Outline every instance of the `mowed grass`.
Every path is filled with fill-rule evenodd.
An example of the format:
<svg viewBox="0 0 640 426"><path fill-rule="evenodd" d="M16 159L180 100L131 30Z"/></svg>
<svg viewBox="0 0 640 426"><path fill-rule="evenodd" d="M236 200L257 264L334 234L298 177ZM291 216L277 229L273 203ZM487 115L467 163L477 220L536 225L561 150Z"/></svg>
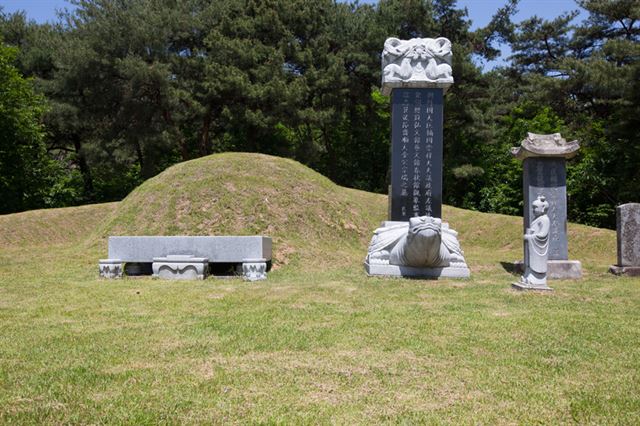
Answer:
<svg viewBox="0 0 640 426"><path fill-rule="evenodd" d="M90 217L70 208L59 212L88 234L73 232L42 245L30 237L0 250L0 421L7 424L65 423L156 424L219 424L238 423L327 424L426 423L449 424L640 424L640 279L614 277L605 271L615 260L615 233L571 224L569 229L571 258L584 261L585 280L552 282L553 294L520 294L509 289L515 278L504 269L521 254L521 219L445 208L445 216L458 232L473 274L470 280L408 280L365 277L362 264L367 242L358 247L359 226L374 228L385 210L384 197L338 189L326 186L355 217L363 207L364 226L354 220L336 219L352 225L340 227L309 219L316 232L347 232L341 262L314 258L340 242L336 235L326 236L327 245L293 233L291 247L298 253L269 274L269 280L255 283L215 279L198 282L176 282L147 279L98 280L96 260L107 255L103 233L122 212L122 206L97 206ZM287 242L286 225L272 224L281 242ZM92 231L88 221L105 222ZM289 223L300 213L292 210Z"/></svg>

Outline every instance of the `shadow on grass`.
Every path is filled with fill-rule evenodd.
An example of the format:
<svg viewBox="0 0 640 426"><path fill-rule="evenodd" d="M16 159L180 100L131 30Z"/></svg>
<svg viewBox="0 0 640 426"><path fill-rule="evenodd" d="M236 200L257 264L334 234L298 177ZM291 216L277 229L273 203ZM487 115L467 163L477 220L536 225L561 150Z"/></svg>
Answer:
<svg viewBox="0 0 640 426"><path fill-rule="evenodd" d="M504 270L509 273L513 275L518 275L520 274L520 270L519 266L515 263L511 262L503 262L501 261L500 263Z"/></svg>

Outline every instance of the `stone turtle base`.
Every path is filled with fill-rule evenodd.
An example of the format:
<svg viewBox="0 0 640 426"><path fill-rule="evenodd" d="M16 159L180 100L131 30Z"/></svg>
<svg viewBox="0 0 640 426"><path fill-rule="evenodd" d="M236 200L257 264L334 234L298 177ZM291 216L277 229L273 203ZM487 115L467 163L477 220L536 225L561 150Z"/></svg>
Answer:
<svg viewBox="0 0 640 426"><path fill-rule="evenodd" d="M623 266L611 265L609 269L610 273L621 276L621 275L633 277L640 277L640 266Z"/></svg>
<svg viewBox="0 0 640 426"><path fill-rule="evenodd" d="M549 260L547 263L548 270L547 271L547 280L553 280L578 279L582 279L582 270L580 261L572 260ZM524 273L524 264L522 260L519 260L514 263L515 272L520 274Z"/></svg>
<svg viewBox="0 0 640 426"><path fill-rule="evenodd" d="M434 279L447 278L470 278L470 271L468 267L457 267L425 268L384 264L370 264L365 262L364 266L366 271L369 276L382 276L397 277L420 278Z"/></svg>

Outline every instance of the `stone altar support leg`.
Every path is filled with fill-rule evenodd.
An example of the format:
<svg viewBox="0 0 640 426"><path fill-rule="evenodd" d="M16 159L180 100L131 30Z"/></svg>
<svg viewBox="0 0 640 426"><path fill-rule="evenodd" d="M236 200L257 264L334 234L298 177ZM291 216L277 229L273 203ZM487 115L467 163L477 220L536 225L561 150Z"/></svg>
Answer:
<svg viewBox="0 0 640 426"><path fill-rule="evenodd" d="M121 259L99 259L99 276L104 278L111 279L115 279L122 278L123 269L122 266L123 263Z"/></svg>
<svg viewBox="0 0 640 426"><path fill-rule="evenodd" d="M154 278L160 278L174 280L201 280L205 279L208 272L208 258L199 258L187 255L170 255L166 257L155 258L152 266Z"/></svg>
<svg viewBox="0 0 640 426"><path fill-rule="evenodd" d="M266 280L267 276L266 272L267 270L267 266L266 259L245 259L242 263L242 267L243 279L247 281L253 281Z"/></svg>

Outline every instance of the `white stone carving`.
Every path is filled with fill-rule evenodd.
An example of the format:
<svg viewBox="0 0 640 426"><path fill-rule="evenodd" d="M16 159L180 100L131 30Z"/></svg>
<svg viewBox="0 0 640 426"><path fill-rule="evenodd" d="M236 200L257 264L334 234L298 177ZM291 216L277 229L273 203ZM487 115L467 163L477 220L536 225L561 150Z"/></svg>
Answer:
<svg viewBox="0 0 640 426"><path fill-rule="evenodd" d="M244 280L251 281L266 280L267 278L266 271L267 273L267 266L266 259L245 259L242 264L243 278Z"/></svg>
<svg viewBox="0 0 640 426"><path fill-rule="evenodd" d="M165 257L154 258L152 266L153 273L153 277L158 278L177 280L190 280L205 279L208 272L208 258L201 258L188 255L169 255Z"/></svg>
<svg viewBox="0 0 640 426"><path fill-rule="evenodd" d="M452 56L451 43L447 38L440 37L435 39L429 38L415 38L408 40L401 40L397 38L388 38L385 42L382 54L382 91L383 95L389 95L394 87L410 87L419 88L440 87L446 91L454 82L452 74Z"/></svg>
<svg viewBox="0 0 640 426"><path fill-rule="evenodd" d="M122 264L123 263L121 259L99 259L99 276L105 278L109 279L113 279L122 278L123 271Z"/></svg>
<svg viewBox="0 0 640 426"><path fill-rule="evenodd" d="M544 196L539 196L532 202L535 218L524 235L525 246L524 253L524 262L525 270L518 283L512 284L513 288L520 290L552 290L547 284L547 265L549 245L550 220L547 214L549 205Z"/></svg>
<svg viewBox="0 0 640 426"><path fill-rule="evenodd" d="M387 222L381 227L376 230L370 244L365 262L365 267L369 275L413 276L436 277L468 277L470 273L465 261L463 252L457 238L457 232L449 228L448 223L443 223L441 219L428 216L412 217L408 222Z"/></svg>

